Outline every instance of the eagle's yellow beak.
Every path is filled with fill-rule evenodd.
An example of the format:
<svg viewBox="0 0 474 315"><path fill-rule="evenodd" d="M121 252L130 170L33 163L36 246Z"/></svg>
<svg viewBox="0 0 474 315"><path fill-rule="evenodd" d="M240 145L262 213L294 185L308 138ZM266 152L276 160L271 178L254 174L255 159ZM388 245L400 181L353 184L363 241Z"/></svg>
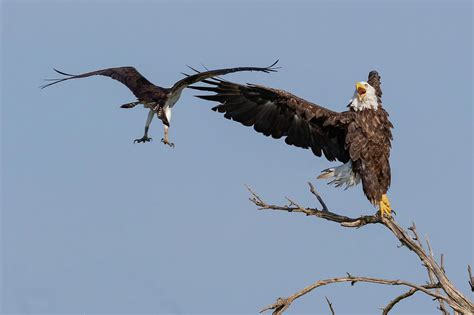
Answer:
<svg viewBox="0 0 474 315"><path fill-rule="evenodd" d="M357 94L358 92L358 97L359 101L363 101L361 100L365 97L366 91L366 89L363 83L359 82L357 82L356 86Z"/></svg>

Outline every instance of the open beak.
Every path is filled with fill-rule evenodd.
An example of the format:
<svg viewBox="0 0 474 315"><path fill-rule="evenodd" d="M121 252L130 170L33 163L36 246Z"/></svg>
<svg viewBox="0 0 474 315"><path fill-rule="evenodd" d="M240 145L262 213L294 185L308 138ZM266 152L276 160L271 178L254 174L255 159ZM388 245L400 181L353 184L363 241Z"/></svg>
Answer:
<svg viewBox="0 0 474 315"><path fill-rule="evenodd" d="M366 89L363 83L359 82L356 84L356 88L358 96L359 101L362 101L366 94Z"/></svg>

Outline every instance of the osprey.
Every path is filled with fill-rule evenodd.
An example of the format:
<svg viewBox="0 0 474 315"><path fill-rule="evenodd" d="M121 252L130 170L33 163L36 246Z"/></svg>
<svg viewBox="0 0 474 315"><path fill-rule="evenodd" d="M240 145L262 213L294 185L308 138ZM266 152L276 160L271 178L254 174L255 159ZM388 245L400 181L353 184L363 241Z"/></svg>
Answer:
<svg viewBox="0 0 474 315"><path fill-rule="evenodd" d="M318 178L330 179L330 185L350 187L362 181L363 191L370 202L379 207L380 215L390 215L391 207L386 194L391 182L391 174L389 160L392 136L391 131L393 127L381 102L382 93L380 85L380 75L375 71L370 71L367 82L357 82L355 90L348 106L348 110L343 112L335 112L300 98L285 91L252 84L242 85L218 79L202 81L211 86L191 87L198 90L216 92L212 95L201 95L196 97L221 103L212 109L224 114L225 118L239 122L246 126L252 126L258 132L276 139L284 137L287 144L311 150L318 157L324 156L330 161L338 160L344 164L336 167L325 169Z"/></svg>
<svg viewBox="0 0 474 315"><path fill-rule="evenodd" d="M133 67L124 67L110 68L99 70L77 75L70 74L54 69L58 73L68 77L60 79L47 79L47 81L55 81L41 86L42 89L47 87L67 80L88 77L98 75L109 77L122 83L130 89L133 94L137 97L137 101L121 105L121 108L132 108L139 104L149 109L149 111L145 126L145 131L143 137L139 139L135 139L133 143L141 143L148 142L152 140L148 135L148 130L155 113L162 122L164 126L164 137L161 141L165 144L174 147L173 143L169 141L168 134L168 130L170 126L171 114L171 109L179 99L183 90L191 84L216 76L224 75L230 73L245 71L259 71L267 73L277 70L273 67L278 61L278 60L269 67L245 67L229 68L207 71L198 73L187 77L177 82L170 88L164 88L153 84L142 75Z"/></svg>

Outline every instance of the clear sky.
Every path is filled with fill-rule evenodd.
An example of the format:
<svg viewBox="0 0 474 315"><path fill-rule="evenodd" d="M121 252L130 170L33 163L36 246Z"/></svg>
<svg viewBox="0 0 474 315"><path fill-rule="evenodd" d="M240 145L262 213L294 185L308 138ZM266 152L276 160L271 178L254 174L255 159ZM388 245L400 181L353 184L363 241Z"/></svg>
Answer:
<svg viewBox="0 0 474 315"><path fill-rule="evenodd" d="M267 66L279 57L282 69L275 74L243 73L226 76L230 81L257 83L280 88L337 111L344 110L357 81L365 80L369 71L376 68L382 76L383 101L395 127L391 160L393 179L389 195L399 223L406 228L415 220L420 234L429 236L436 255L444 253L447 274L468 297L466 265L473 262L472 137L472 2L468 1L355 1L200 1L1 1L2 47L1 103L2 107L2 269L0 305L4 313L170 313L231 313L252 314L281 296L286 296L319 279L350 274L425 282L427 274L416 256L398 244L392 235L377 225L354 230L295 214L256 211L243 184L248 184L269 201L283 204L285 195L309 206L316 204L305 184L334 163L313 156L310 151L287 146L282 140L271 140L209 110L213 104L193 97L198 91L186 90L174 109L170 137L177 146L173 150L161 144L162 124L154 120L150 132L153 143L133 144L132 140L142 136L147 111L138 107L132 110L119 109L119 105L135 100L129 89L108 78L98 77L66 82L41 91L38 87L44 78L56 77L52 67L74 74L114 66L133 65L151 81L162 86L171 86L190 65L197 67ZM338 314L374 313L405 289L364 284L339 284L312 292L292 305L291 313L328 314L324 296L330 297ZM315 182L331 210L350 216L375 213L359 187L345 191ZM401 314L434 314L436 304L420 293L398 305L395 311Z"/></svg>

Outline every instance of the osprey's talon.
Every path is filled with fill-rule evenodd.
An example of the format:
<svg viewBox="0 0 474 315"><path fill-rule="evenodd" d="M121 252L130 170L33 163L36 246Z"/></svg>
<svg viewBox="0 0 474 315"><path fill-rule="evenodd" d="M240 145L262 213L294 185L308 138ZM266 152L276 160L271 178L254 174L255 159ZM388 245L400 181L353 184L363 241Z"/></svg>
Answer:
<svg viewBox="0 0 474 315"><path fill-rule="evenodd" d="M146 136L143 137L139 139L136 139L132 142L137 143L143 143L152 141L152 138L148 137L144 137Z"/></svg>
<svg viewBox="0 0 474 315"><path fill-rule="evenodd" d="M175 146L174 143L170 142L167 140L163 138L162 137L161 142L166 145L167 145L172 148L176 147Z"/></svg>

